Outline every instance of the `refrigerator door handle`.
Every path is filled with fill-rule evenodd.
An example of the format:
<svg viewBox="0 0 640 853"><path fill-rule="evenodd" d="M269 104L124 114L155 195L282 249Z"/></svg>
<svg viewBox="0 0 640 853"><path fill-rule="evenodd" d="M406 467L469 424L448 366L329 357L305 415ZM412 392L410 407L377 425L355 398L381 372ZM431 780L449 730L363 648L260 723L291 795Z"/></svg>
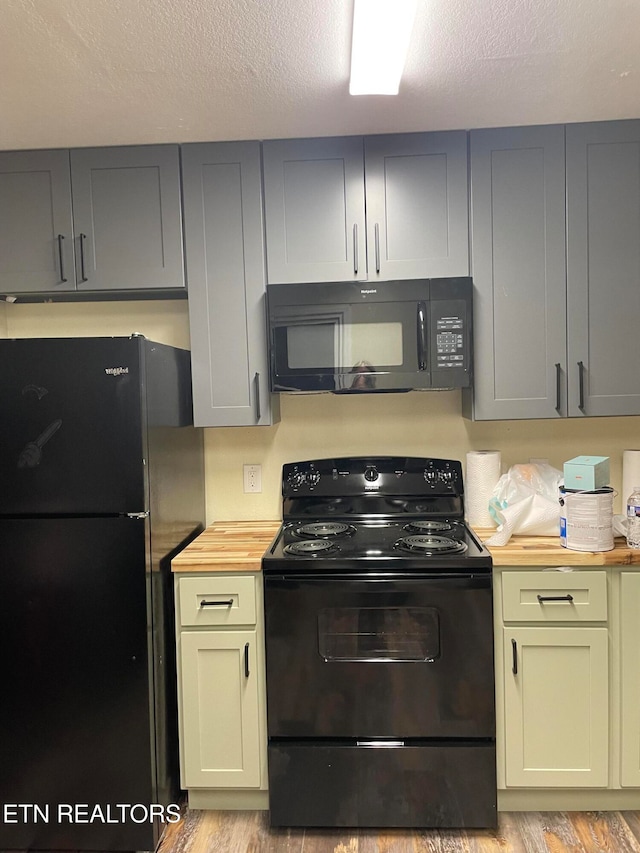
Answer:
<svg viewBox="0 0 640 853"><path fill-rule="evenodd" d="M146 512L134 513L127 513L126 516L130 518L137 519L144 519L148 517L149 517L149 511L144 511Z"/></svg>

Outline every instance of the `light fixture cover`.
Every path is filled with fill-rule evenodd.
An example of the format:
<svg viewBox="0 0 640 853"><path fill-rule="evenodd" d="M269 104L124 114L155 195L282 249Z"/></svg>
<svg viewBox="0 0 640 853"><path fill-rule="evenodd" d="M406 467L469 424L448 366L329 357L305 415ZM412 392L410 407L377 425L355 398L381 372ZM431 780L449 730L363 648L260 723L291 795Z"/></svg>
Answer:
<svg viewBox="0 0 640 853"><path fill-rule="evenodd" d="M417 0L354 0L354 10L350 85L349 90L352 95L374 94L391 95L398 94L400 81L404 67L417 6Z"/></svg>

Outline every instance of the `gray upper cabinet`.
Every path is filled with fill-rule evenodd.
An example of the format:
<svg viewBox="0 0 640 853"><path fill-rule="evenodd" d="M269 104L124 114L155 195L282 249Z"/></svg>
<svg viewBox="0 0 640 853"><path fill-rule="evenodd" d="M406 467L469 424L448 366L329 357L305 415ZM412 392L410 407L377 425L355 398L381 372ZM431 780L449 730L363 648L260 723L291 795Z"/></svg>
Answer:
<svg viewBox="0 0 640 853"><path fill-rule="evenodd" d="M103 291L184 287L179 156L178 145L144 146L83 149L71 150L71 168L78 290Z"/></svg>
<svg viewBox="0 0 640 853"><path fill-rule="evenodd" d="M474 284L474 391L463 395L463 413L478 420L558 417L567 415L566 380L565 166L563 125L474 131L470 132L472 268Z"/></svg>
<svg viewBox="0 0 640 853"><path fill-rule="evenodd" d="M0 292L14 294L39 291L63 292L75 289L71 192L68 150L0 152Z"/></svg>
<svg viewBox="0 0 640 853"><path fill-rule="evenodd" d="M379 280L468 275L468 222L467 135L465 131L446 133L267 141L263 143L268 282L272 283Z"/></svg>
<svg viewBox="0 0 640 853"><path fill-rule="evenodd" d="M263 143L265 206L268 277L270 283L285 283L360 280L367 279L363 150L361 137L267 141Z"/></svg>
<svg viewBox="0 0 640 853"><path fill-rule="evenodd" d="M184 288L179 157L179 147L159 145L85 149L0 153L0 289L6 293L102 292Z"/></svg>
<svg viewBox="0 0 640 853"><path fill-rule="evenodd" d="M467 132L448 132L364 137L368 264L368 280L386 280L431 277L467 276L469 271L468 248L469 244L468 217Z"/></svg>
<svg viewBox="0 0 640 853"><path fill-rule="evenodd" d="M567 188L568 240L567 247L569 415L640 415L640 373L638 369L638 332L640 317L640 120L567 125Z"/></svg>
<svg viewBox="0 0 640 853"><path fill-rule="evenodd" d="M182 146L182 166L186 248L195 422L197 426L271 425L278 415L273 410L269 390L264 294L265 275L259 142L190 144Z"/></svg>

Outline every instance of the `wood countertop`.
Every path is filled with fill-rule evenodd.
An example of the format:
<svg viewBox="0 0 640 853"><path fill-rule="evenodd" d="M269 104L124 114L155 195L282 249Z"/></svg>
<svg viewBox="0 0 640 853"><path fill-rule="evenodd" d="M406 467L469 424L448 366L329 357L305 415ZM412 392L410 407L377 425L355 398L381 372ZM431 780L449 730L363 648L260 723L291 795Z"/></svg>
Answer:
<svg viewBox="0 0 640 853"><path fill-rule="evenodd" d="M172 571L177 573L194 572L244 572L261 570L261 558L273 540L282 522L275 521L240 521L216 522L209 526L186 548L172 560ZM495 566L587 566L640 565L640 550L629 549L624 539L616 537L614 550L603 552L583 552L563 548L558 537L515 536L504 546L490 548ZM477 536L484 541L495 531L488 529L476 529Z"/></svg>
<svg viewBox="0 0 640 853"><path fill-rule="evenodd" d="M492 554L494 565L499 567L506 566L591 566L636 565L640 567L640 550L628 549L625 538L615 537L613 550L600 552L585 552L564 548L560 543L559 537L527 536L513 536L505 546L487 546ZM475 531L481 540L486 540L494 533L495 529L479 529Z"/></svg>
<svg viewBox="0 0 640 853"><path fill-rule="evenodd" d="M261 571L261 558L274 538L281 524L280 521L232 521L228 522L216 522L209 526L180 553L171 562L172 572L232 572Z"/></svg>

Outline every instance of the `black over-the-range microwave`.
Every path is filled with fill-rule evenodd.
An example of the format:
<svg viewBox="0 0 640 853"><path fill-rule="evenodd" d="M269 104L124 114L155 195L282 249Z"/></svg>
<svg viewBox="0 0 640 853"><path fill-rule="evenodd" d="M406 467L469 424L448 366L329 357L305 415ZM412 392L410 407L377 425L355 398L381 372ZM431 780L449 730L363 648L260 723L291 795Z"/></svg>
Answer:
<svg viewBox="0 0 640 853"><path fill-rule="evenodd" d="M450 389L470 386L472 375L472 278L455 278L391 281L370 283L364 282L285 284L267 286L271 387L273 392L301 392L324 391L347 393L406 391L416 389Z"/></svg>

